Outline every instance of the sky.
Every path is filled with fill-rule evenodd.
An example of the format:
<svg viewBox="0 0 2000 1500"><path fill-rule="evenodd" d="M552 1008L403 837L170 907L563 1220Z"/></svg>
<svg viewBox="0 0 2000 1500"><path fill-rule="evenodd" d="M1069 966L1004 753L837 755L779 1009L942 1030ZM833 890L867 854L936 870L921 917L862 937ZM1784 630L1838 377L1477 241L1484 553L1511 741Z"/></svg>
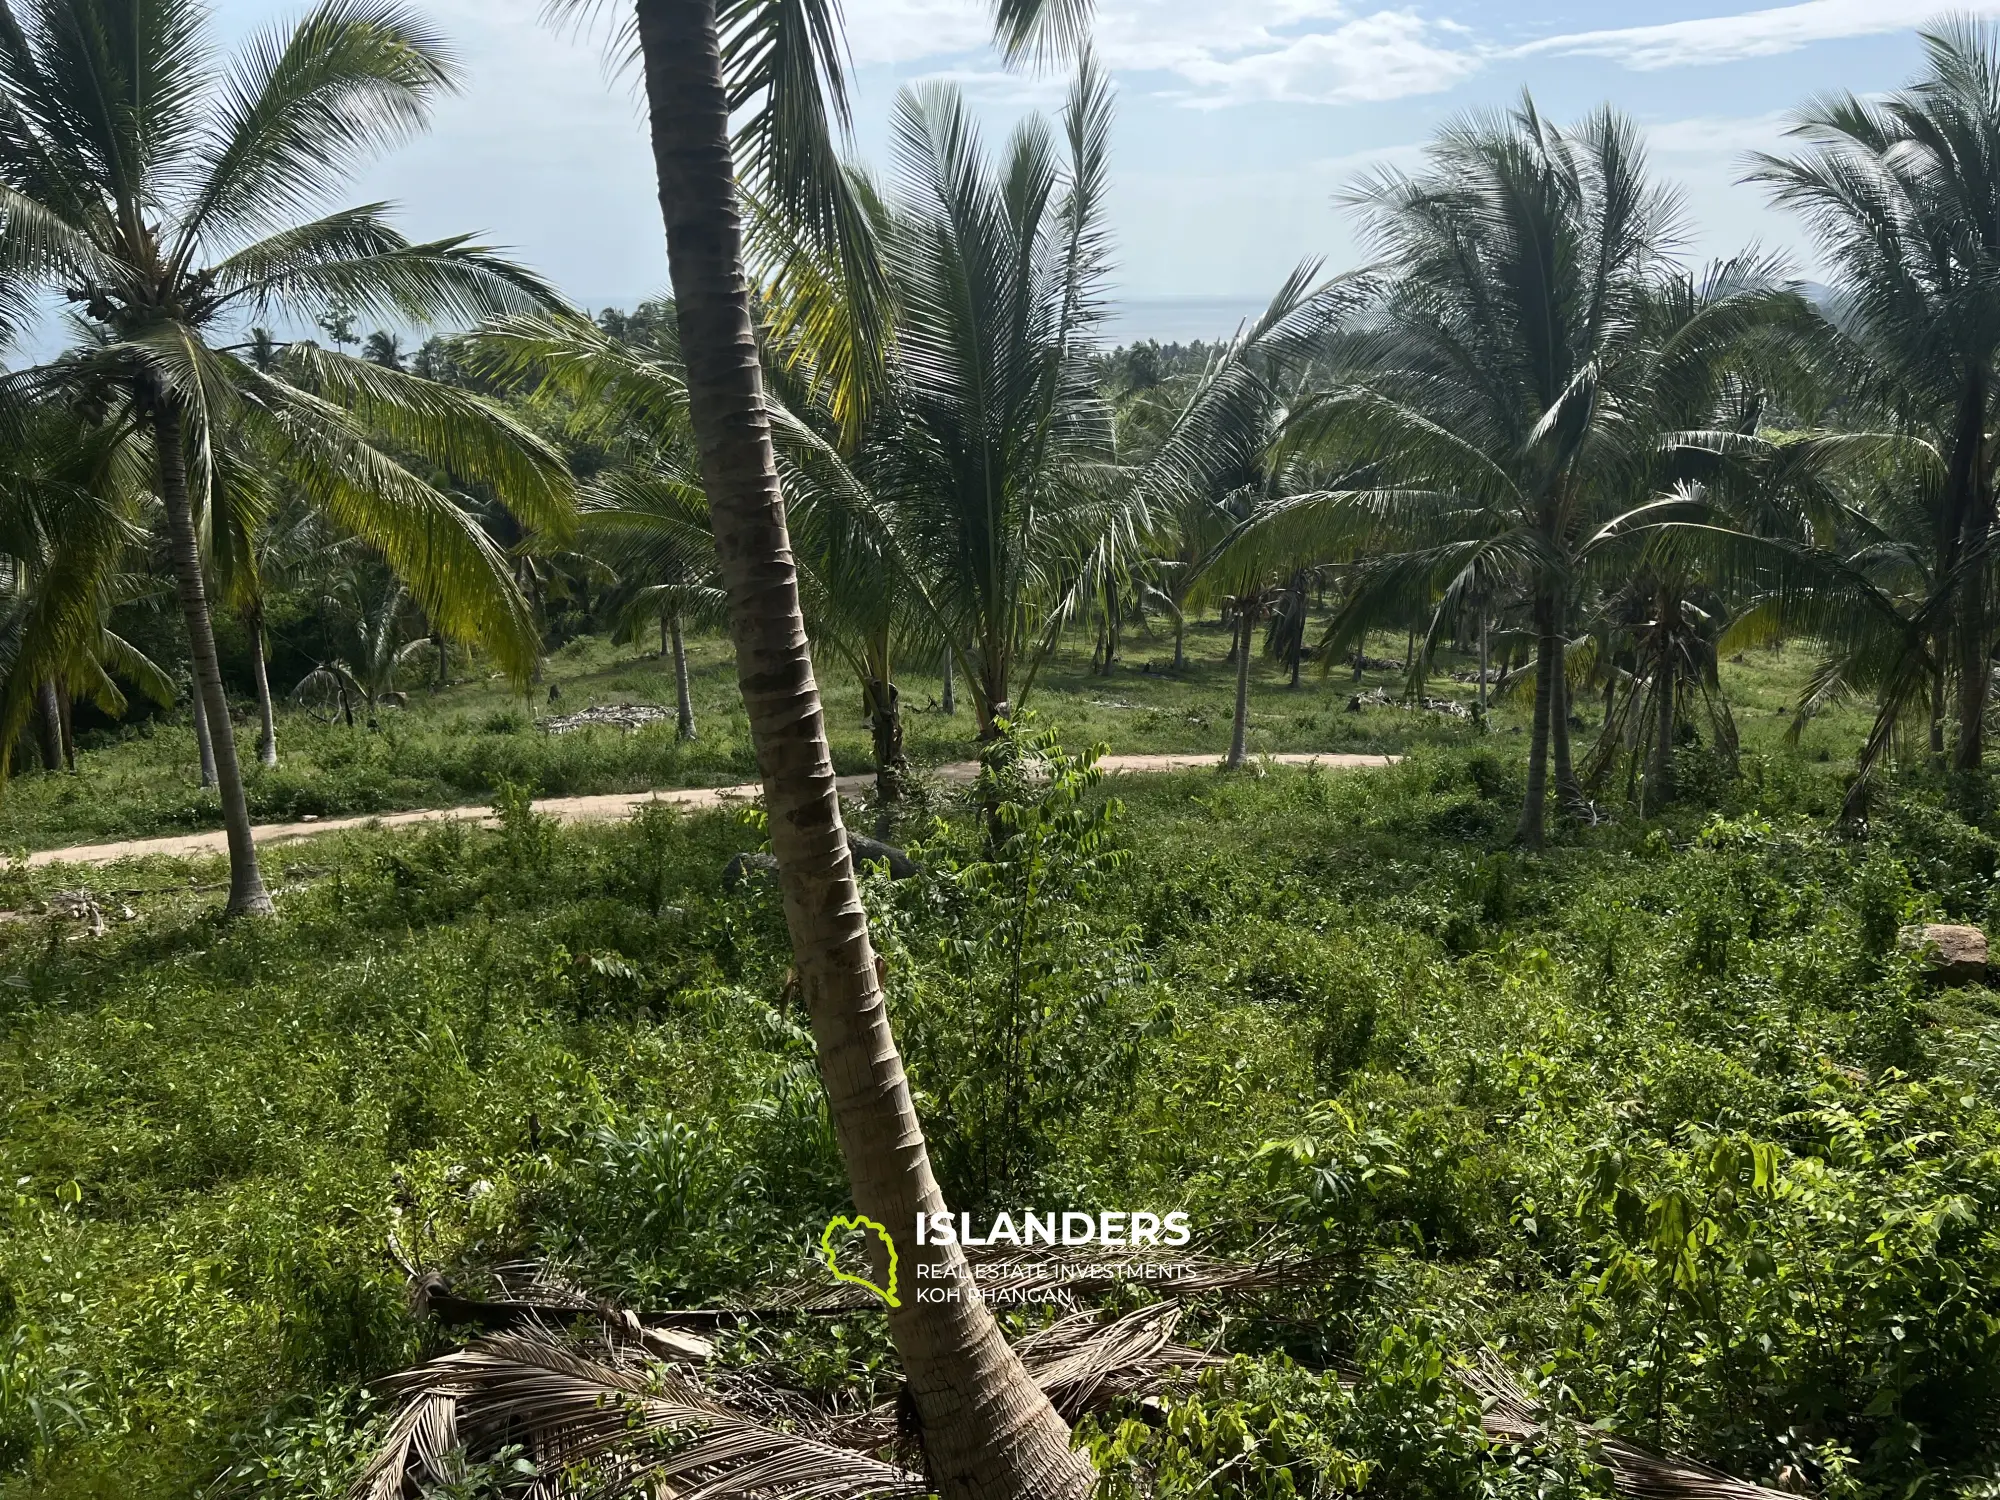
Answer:
<svg viewBox="0 0 2000 1500"><path fill-rule="evenodd" d="M1306 257L1343 270L1368 257L1356 215L1339 197L1369 171L1419 165L1425 139L1456 115L1511 106L1528 89L1546 116L1570 121L1609 101L1645 129L1656 171L1685 194L1688 258L1698 260L1757 246L1815 272L1812 248L1795 223L1742 181L1750 151L1783 149L1787 112L1826 90L1885 91L1919 67L1925 7L1902 0L1812 0L1757 9L1720 0L1404 0L1098 0L1095 37L1119 95L1110 210L1117 243L1118 294L1136 308L1126 332L1190 337L1206 322L1220 335ZM543 270L584 306L629 305L666 284L664 245L640 108L631 80L610 70L600 38L565 35L540 21L540 0L416 0L457 51L467 86L439 108L431 133L367 168L357 195L397 201L406 230L421 236L474 232ZM920 78L951 79L974 101L994 145L1025 111L1058 107L1064 79L1008 71L987 45L986 8L976 0L843 0L855 101L855 151L879 168L888 165L888 120L897 89ZM215 17L229 42L300 14L297 2L220 0ZM1959 0L1951 9L2000 17L2000 0Z"/></svg>

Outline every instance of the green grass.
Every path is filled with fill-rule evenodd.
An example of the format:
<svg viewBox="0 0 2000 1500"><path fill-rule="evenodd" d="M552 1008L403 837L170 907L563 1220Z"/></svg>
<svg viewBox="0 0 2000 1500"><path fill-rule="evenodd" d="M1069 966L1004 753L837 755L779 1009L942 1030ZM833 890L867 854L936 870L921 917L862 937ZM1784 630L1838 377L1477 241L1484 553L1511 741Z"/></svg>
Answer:
<svg viewBox="0 0 2000 1500"><path fill-rule="evenodd" d="M407 710L385 709L374 728L329 726L296 712L281 716L281 767L256 767L252 719L239 709L238 734L255 819L277 821L489 803L506 781L558 796L736 783L756 778L729 647L716 637L691 642L699 739L678 745L671 724L630 733L601 728L554 738L534 728L534 719L603 703L673 704L672 670L656 656L585 637L558 652L547 665L545 685L526 699L496 679L458 685L438 695L413 688ZM23 851L220 827L218 798L199 788L194 737L182 723L156 723L87 740L75 775L19 774L0 797L0 850ZM1067 648L1044 669L1026 706L1076 744L1109 741L1122 753L1227 751L1235 687L1225 632L1209 621L1190 630L1188 671L1171 675L1172 641L1135 630L1113 675L1091 674L1087 649ZM1248 742L1252 753L1319 750L1399 753L1417 745L1469 745L1474 733L1463 721L1392 705L1346 711L1356 692L1401 695L1400 673L1371 671L1357 687L1346 668L1324 677L1309 666L1296 690L1269 661L1254 666ZM1751 653L1724 671L1748 747L1775 751L1810 668L1807 650ZM902 679L908 753L919 766L968 759L978 752L969 703L951 717L939 711L940 680L913 674ZM858 685L825 658L819 666L837 767L845 774L873 768ZM1812 761L1850 754L1864 724L1857 712L1841 711L1811 726L1796 753ZM1495 706L1491 737L1504 753L1518 753L1528 702L1522 692ZM1477 690L1448 678L1473 662L1447 654L1429 694L1469 701ZM1385 636L1368 643L1371 657L1400 661L1405 643ZM1585 702L1578 714L1594 725L1600 706Z"/></svg>
<svg viewBox="0 0 2000 1500"><path fill-rule="evenodd" d="M939 1167L956 1202L1184 1207L1219 1251L1279 1245L1333 1258L1327 1285L1227 1324L1196 1320L1254 1363L1193 1401L1209 1413L1290 1411L1302 1478L1332 1494L1372 1464L1377 1493L1457 1499L1594 1493L1590 1468L1508 1467L1467 1447L1470 1415L1425 1371L1434 1356L1491 1346L1556 1404L1768 1481L1786 1463L1847 1499L1984 1494L2000 1444L2000 1012L1990 991L1927 991L1893 947L1896 925L1924 915L1993 920L2000 844L1915 784L1879 799L1867 842L1829 832L1841 767L1754 749L1744 776L1660 821L1573 831L1541 858L1507 852L1520 776L1503 732L1485 745L1426 748L1386 773L1167 776L1118 783L1125 864L1084 881L1059 842L1048 856L1056 901L1034 949L1042 1060L1025 1076L996 1068L1014 909L949 874L983 853L970 820L930 840L931 876L870 891L895 1011ZM215 865L154 861L91 877L135 912L99 940L41 918L0 928L0 1497L336 1496L378 1419L362 1384L437 1344L409 1315L389 1247L459 1275L525 1255L558 1257L582 1280L646 1304L736 1292L795 1272L844 1193L799 1017L786 1009L784 923L768 888L721 889L719 867L756 834L723 815L556 831L515 816L504 829L337 835L294 854L271 924L220 924ZM880 1331L776 1332L811 1394L879 1379ZM1200 1477L1193 1424L1100 1447L1108 1462ZM14 871L0 905L27 912L75 873ZM1277 1495L1273 1446L1212 1499ZM1309 1372L1337 1359L1368 1372L1359 1405ZM1775 700L1796 684L1786 662L1756 660L1750 689Z"/></svg>

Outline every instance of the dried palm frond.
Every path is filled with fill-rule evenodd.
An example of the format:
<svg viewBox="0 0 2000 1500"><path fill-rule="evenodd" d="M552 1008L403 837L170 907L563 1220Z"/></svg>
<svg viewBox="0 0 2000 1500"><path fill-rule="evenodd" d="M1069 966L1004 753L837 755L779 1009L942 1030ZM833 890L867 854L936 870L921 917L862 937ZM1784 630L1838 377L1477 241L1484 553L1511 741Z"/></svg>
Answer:
<svg viewBox="0 0 2000 1500"><path fill-rule="evenodd" d="M1014 1345L1028 1373L1067 1421L1073 1421L1117 1398L1157 1395L1178 1384L1182 1374L1228 1363L1228 1356L1172 1342L1181 1314L1179 1307L1153 1304L1104 1322L1094 1310L1071 1314L1027 1334ZM874 1450L898 1441L903 1413L893 1400L835 1424L830 1431L841 1444Z"/></svg>
<svg viewBox="0 0 2000 1500"><path fill-rule="evenodd" d="M1685 1457L1659 1454L1611 1433L1593 1433L1596 1446L1619 1494L1629 1500L1796 1500L1781 1492L1738 1479ZM1458 1379L1483 1402L1482 1424L1489 1435L1504 1441L1527 1444L1542 1436L1547 1422L1542 1406L1520 1388L1503 1366L1489 1354L1483 1354L1477 1366L1458 1370Z"/></svg>
<svg viewBox="0 0 2000 1500"><path fill-rule="evenodd" d="M1092 1312L1067 1316L1024 1337L1015 1347L1034 1381L1070 1421L1112 1399L1155 1393L1174 1381L1178 1375L1228 1363L1228 1356L1172 1342L1181 1314L1179 1308L1159 1305L1140 1308L1104 1324Z"/></svg>
<svg viewBox="0 0 2000 1500"><path fill-rule="evenodd" d="M395 1379L404 1401L386 1446L353 1490L355 1500L404 1500L426 1476L448 1476L459 1459L457 1449L487 1455L520 1445L535 1464L539 1499L673 1496L678 1500L863 1500L867 1497L921 1495L929 1489L921 1475L806 1434L784 1431L743 1417L686 1373L609 1340L587 1346L547 1330L490 1335Z"/></svg>
<svg viewBox="0 0 2000 1500"><path fill-rule="evenodd" d="M445 1483L456 1478L459 1450L456 1422L457 1402L452 1396L435 1392L410 1392L390 1427L382 1447L368 1464L351 1492L356 1500L399 1500L412 1486L421 1486L426 1480Z"/></svg>
<svg viewBox="0 0 2000 1500"><path fill-rule="evenodd" d="M485 1302L459 1296L438 1276L418 1278L418 1303L446 1321L499 1330L391 1382L404 1398L383 1447L354 1490L355 1500L404 1500L421 1482L452 1480L464 1463L459 1446L481 1455L524 1444L538 1467L535 1500L671 1495L674 1500L844 1500L922 1494L927 1486L919 1474L867 1455L897 1446L905 1423L897 1402L841 1414L751 1369L715 1371L704 1383L686 1368L712 1353L705 1341L671 1325L682 1320L749 1322L761 1315L829 1312L871 1305L873 1296L801 1281L758 1307L635 1313L571 1284L550 1267L531 1264L494 1272L502 1298ZM1173 1278L1146 1277L1143 1258L1075 1248L1010 1254L976 1246L967 1255L978 1283L994 1302L1053 1303L1066 1313L1021 1338L1016 1347L1031 1377L1070 1421L1115 1399L1164 1393L1190 1373L1227 1363L1227 1354L1175 1343L1182 1307L1164 1299L1110 1319L1078 1305L1079 1293L1139 1281L1170 1299L1208 1292L1254 1296L1322 1281L1329 1269L1320 1261L1278 1256L1238 1263L1202 1258L1177 1259ZM1615 1434L1592 1433L1594 1445L1624 1500L1789 1500L1782 1493L1729 1476L1690 1458L1659 1454ZM1483 1428L1501 1442L1534 1443L1552 1421L1490 1353L1457 1376L1481 1400ZM594 1330L583 1341L555 1330L581 1323Z"/></svg>

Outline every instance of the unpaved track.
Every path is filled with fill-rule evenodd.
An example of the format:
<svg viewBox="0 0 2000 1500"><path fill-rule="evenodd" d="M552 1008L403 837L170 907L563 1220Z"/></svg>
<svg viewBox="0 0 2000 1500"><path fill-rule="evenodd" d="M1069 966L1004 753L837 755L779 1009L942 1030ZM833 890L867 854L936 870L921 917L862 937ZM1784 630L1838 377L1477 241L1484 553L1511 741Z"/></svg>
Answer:
<svg viewBox="0 0 2000 1500"><path fill-rule="evenodd" d="M749 804L762 794L759 784L550 799L534 802L536 811L566 823L614 822L626 819L642 806L657 803L694 811ZM59 864L106 865L122 860L159 856L187 858L226 855L226 835L220 831L80 846L34 852L25 859L29 868ZM474 822L491 827L495 820L489 807L469 806L302 822L259 825L252 830L259 847L355 829L408 827L441 822ZM1098 764L1110 774L1142 774L1219 768L1222 758L1206 754L1107 755ZM1344 769L1380 768L1394 763L1399 757L1377 755L1289 753L1256 758L1254 763ZM940 767L933 773L949 783L966 784L977 776L978 764L965 761ZM839 778L838 787L844 795L862 795L874 789L873 774Z"/></svg>

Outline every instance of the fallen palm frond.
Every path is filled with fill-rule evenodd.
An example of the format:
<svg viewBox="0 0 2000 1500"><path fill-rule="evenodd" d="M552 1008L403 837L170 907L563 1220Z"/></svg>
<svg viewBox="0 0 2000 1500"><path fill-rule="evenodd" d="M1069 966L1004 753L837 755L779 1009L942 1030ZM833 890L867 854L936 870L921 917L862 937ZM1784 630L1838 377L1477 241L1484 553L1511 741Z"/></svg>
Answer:
<svg viewBox="0 0 2000 1500"><path fill-rule="evenodd" d="M1069 1421L1116 1398L1154 1394L1183 1374L1229 1363L1229 1356L1172 1342L1182 1313L1178 1307L1154 1305L1137 1309L1105 1324L1092 1312L1073 1314L1026 1335L1015 1347L1032 1378Z"/></svg>
<svg viewBox="0 0 2000 1500"><path fill-rule="evenodd" d="M1738 1479L1685 1457L1658 1454L1613 1434L1593 1431L1599 1458L1610 1472L1616 1491L1627 1500L1796 1500L1784 1493ZM1457 1371L1460 1381L1482 1401L1482 1425L1490 1436L1512 1443L1529 1444L1543 1435L1548 1421L1540 1404L1524 1393L1500 1363L1488 1353L1474 1366Z"/></svg>
<svg viewBox="0 0 2000 1500"><path fill-rule="evenodd" d="M487 1336L393 1380L405 1403L392 1426L390 1440L354 1487L354 1500L406 1500L430 1480L449 1482L459 1476L467 1453L491 1455L519 1449L534 1467L536 1500L672 1496L677 1500L865 1500L871 1497L920 1495L929 1489L921 1475L811 1435L785 1431L743 1416L690 1376L611 1339L584 1345L545 1329Z"/></svg>
<svg viewBox="0 0 2000 1500"><path fill-rule="evenodd" d="M419 1318L429 1317L449 1326L474 1327L489 1333L568 1326L582 1319L595 1320L615 1333L639 1342L661 1359L702 1361L713 1351L709 1342L671 1325L685 1314L641 1314L605 1299L596 1299L563 1281L548 1269L538 1269L525 1286L508 1274L517 1267L495 1272L504 1292L499 1299L477 1299L460 1295L439 1273L429 1273L413 1278L412 1309Z"/></svg>
<svg viewBox="0 0 2000 1500"><path fill-rule="evenodd" d="M403 1400L381 1450L354 1491L355 1500L405 1500L423 1484L460 1478L467 1453L494 1455L518 1444L536 1466L535 1500L672 1496L674 1500L848 1500L923 1493L923 1476L870 1455L902 1444L906 1414L894 1400L865 1410L835 1411L754 1366L693 1371L713 1350L684 1329L688 1321L710 1325L850 1310L872 1302L816 1281L797 1283L757 1306L636 1313L577 1287L547 1265L496 1270L499 1300L459 1296L436 1274L415 1278L417 1306L444 1321L490 1330L471 1344L391 1381ZM1019 1338L1016 1348L1029 1374L1069 1421L1120 1399L1165 1395L1198 1371L1229 1363L1227 1353L1175 1343L1184 1297L1199 1293L1261 1295L1319 1282L1328 1267L1308 1258L1279 1256L1239 1263L1200 1257L1135 1256L1071 1247L1040 1253L1008 1253L976 1246L966 1253L979 1287L995 1304L1055 1304L1064 1314ZM1611 1433L1592 1432L1593 1445L1624 1500L1787 1500L1781 1493L1724 1474L1690 1458L1660 1454ZM1456 1375L1481 1400L1483 1430L1501 1442L1527 1445L1543 1438L1553 1421L1489 1354ZM1165 1299L1106 1319L1084 1297L1140 1281ZM1176 1268L1172 1277L1147 1275L1147 1266Z"/></svg>

